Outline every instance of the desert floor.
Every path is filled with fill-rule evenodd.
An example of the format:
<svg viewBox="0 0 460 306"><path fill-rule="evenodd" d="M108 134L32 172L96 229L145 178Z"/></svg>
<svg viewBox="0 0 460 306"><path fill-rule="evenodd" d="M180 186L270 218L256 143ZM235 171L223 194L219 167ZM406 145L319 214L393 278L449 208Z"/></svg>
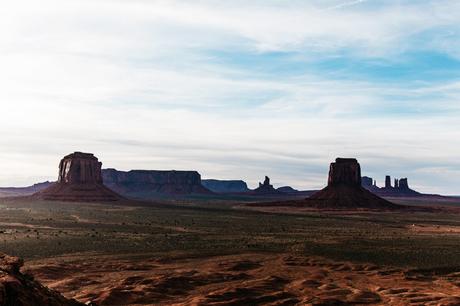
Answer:
<svg viewBox="0 0 460 306"><path fill-rule="evenodd" d="M274 211L262 211L223 201L200 201L169 203L123 203L116 205L73 203L39 202L25 199L19 200L0 199L0 251L25 258L26 264L24 270L48 286L83 302L94 301L102 305L321 305L348 305L363 304L386 305L460 305L460 213L453 209L441 210L434 212L361 212L295 210L279 207Z"/></svg>

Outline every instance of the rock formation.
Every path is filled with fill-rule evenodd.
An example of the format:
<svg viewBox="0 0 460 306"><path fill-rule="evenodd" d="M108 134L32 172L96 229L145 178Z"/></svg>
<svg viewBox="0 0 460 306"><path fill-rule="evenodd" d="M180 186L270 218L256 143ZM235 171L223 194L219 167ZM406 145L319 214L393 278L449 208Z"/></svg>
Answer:
<svg viewBox="0 0 460 306"><path fill-rule="evenodd" d="M20 269L23 264L22 260L16 257L12 257L4 254L0 254L0 305L10 306L29 306L33 305L48 306L82 306L85 305L76 301L67 299L58 293L41 285L38 281L34 281L32 276L21 274Z"/></svg>
<svg viewBox="0 0 460 306"><path fill-rule="evenodd" d="M387 175L385 179L385 188L392 188L391 183L391 176L389 176Z"/></svg>
<svg viewBox="0 0 460 306"><path fill-rule="evenodd" d="M113 169L105 169L101 171L105 186L127 197L148 198L163 195L179 195L202 194L213 194L210 190L202 186L201 175L195 171L173 171L142 170L120 171Z"/></svg>
<svg viewBox="0 0 460 306"><path fill-rule="evenodd" d="M413 197L422 196L424 195L414 190L410 189L407 178L403 178L399 179L395 178L394 181L394 186L391 186L390 181L391 183L391 176L387 175L385 178L385 187L381 188L375 184L371 186L368 185L368 180L373 178L363 177L362 180L362 186L366 189L380 196L397 197L405 197L409 196Z"/></svg>
<svg viewBox="0 0 460 306"><path fill-rule="evenodd" d="M328 180L328 186L322 190L316 193L307 199L308 205L320 208L357 208L380 209L391 209L400 208L400 206L392 203L375 195L361 186L361 171L359 163L356 159L337 158L335 162L331 163Z"/></svg>
<svg viewBox="0 0 460 306"><path fill-rule="evenodd" d="M365 176L363 177L362 178L362 186L369 187L373 186L373 182L374 183L372 178L370 177Z"/></svg>
<svg viewBox="0 0 460 306"><path fill-rule="evenodd" d="M399 184L398 188L401 190L410 190L408 182L408 179L406 178L402 178L399 180Z"/></svg>
<svg viewBox="0 0 460 306"><path fill-rule="evenodd" d="M270 183L270 178L267 176L266 175L263 183L260 183L259 181L259 187L257 188L253 191L255 194L264 195L280 195L284 194L282 192L275 189Z"/></svg>
<svg viewBox="0 0 460 306"><path fill-rule="evenodd" d="M59 164L59 174L57 183L35 194L38 197L47 200L74 201L89 202L99 201L103 202L120 200L122 197L103 185L103 180L101 170L102 163L92 154L86 153L76 152L64 157Z"/></svg>
<svg viewBox="0 0 460 306"><path fill-rule="evenodd" d="M249 190L246 182L245 182L241 180L221 180L211 179L201 180L202 185L213 192L218 193L241 193L248 192Z"/></svg>
<svg viewBox="0 0 460 306"><path fill-rule="evenodd" d="M300 192L300 191L295 189L290 186L285 186L277 188L278 191L288 194L296 194Z"/></svg>
<svg viewBox="0 0 460 306"><path fill-rule="evenodd" d="M343 185L356 186L361 186L361 171L360 166L356 159L337 158L335 163L331 163L330 168L328 180L328 186L339 186Z"/></svg>

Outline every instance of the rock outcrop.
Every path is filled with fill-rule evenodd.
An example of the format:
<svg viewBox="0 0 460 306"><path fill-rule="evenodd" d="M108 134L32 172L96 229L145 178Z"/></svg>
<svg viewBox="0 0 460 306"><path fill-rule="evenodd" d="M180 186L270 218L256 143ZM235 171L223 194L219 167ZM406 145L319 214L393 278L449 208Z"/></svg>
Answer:
<svg viewBox="0 0 460 306"><path fill-rule="evenodd" d="M85 202L93 202L98 201L103 202L116 201L123 198L113 191L103 185L103 181L101 169L102 164L93 154L87 153L76 152L64 157L59 164L59 174L57 183L35 194L38 197L47 200L72 201Z"/></svg>
<svg viewBox="0 0 460 306"><path fill-rule="evenodd" d="M58 293L43 286L35 280L31 276L22 274L20 270L23 264L22 260L16 257L9 256L4 254L0 254L0 306L30 306L34 305L47 306L81 306L85 305L74 300L69 300Z"/></svg>
<svg viewBox="0 0 460 306"><path fill-rule="evenodd" d="M399 185L397 186L400 190L404 191L405 190L410 190L408 182L408 179L406 178L402 178L400 179L399 180Z"/></svg>
<svg viewBox="0 0 460 306"><path fill-rule="evenodd" d="M210 179L206 179L201 181L202 185L206 188L213 192L218 193L241 193L248 192L249 190L247 183L242 180L222 180Z"/></svg>
<svg viewBox="0 0 460 306"><path fill-rule="evenodd" d="M374 182L372 178L371 177L363 176L362 179L362 186L365 187L372 187Z"/></svg>
<svg viewBox="0 0 460 306"><path fill-rule="evenodd" d="M120 171L113 169L105 169L101 171L105 186L127 197L144 198L154 197L160 195L180 195L203 194L212 194L211 191L202 185L201 176L197 171L174 171L142 170Z"/></svg>
<svg viewBox="0 0 460 306"><path fill-rule="evenodd" d="M391 185L391 176L387 175L385 178L385 187L380 188L376 185L375 180L373 186L368 186L369 179L372 180L372 178L362 177L362 186L366 189L380 196L391 197L413 197L424 196L424 195L410 188L408 182L407 178L394 179L394 186Z"/></svg>
<svg viewBox="0 0 460 306"><path fill-rule="evenodd" d="M391 176L386 175L388 176L385 177L385 188L389 188L393 187L391 185Z"/></svg>
<svg viewBox="0 0 460 306"><path fill-rule="evenodd" d="M328 180L328 186L307 199L307 203L311 206L322 208L356 208L379 209L394 209L403 207L390 202L375 195L362 187L361 176L361 169L357 159L351 159L337 158L335 162L331 163Z"/></svg>
<svg viewBox="0 0 460 306"><path fill-rule="evenodd" d="M259 181L259 187L257 188L253 191L255 194L264 195L282 195L283 193L274 188L273 185L270 184L270 178L267 176L266 175L263 183L260 183Z"/></svg>
<svg viewBox="0 0 460 306"><path fill-rule="evenodd" d="M288 194L296 194L300 192L300 191L295 189L290 186L284 186L277 188L278 191Z"/></svg>

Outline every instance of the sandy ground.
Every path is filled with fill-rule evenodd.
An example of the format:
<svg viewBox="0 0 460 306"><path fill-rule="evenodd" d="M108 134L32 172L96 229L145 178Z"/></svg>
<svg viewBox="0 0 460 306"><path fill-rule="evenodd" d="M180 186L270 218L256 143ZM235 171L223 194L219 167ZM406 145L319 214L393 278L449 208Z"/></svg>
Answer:
<svg viewBox="0 0 460 306"><path fill-rule="evenodd" d="M182 259L178 256L172 256L168 259L146 256L128 259L92 254L81 254L27 263L26 271L34 275L39 281L69 297L75 298L83 302L95 301L102 305L355 305L359 304L384 305L460 305L460 273L438 273L385 268L369 265L335 262L317 257L300 257L287 254L249 254L203 258Z"/></svg>
<svg viewBox="0 0 460 306"><path fill-rule="evenodd" d="M460 232L460 226L454 226L434 225L430 224L422 225L414 224L409 226L408 225L408 229L413 232L421 234L430 234L428 235L437 234L459 234Z"/></svg>

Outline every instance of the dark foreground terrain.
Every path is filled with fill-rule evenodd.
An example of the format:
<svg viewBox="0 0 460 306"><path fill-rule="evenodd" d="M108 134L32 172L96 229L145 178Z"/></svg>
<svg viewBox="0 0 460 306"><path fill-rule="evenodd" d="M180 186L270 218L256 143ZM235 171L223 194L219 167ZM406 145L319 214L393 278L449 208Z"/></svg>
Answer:
<svg viewBox="0 0 460 306"><path fill-rule="evenodd" d="M216 203L200 201L162 204L132 203L128 205L111 205L0 199L0 251L12 255L23 257L26 262L24 271L34 275L37 280L69 297L84 302L93 301L101 305L168 305L172 304L199 305L343 305L367 304L384 305L460 305L460 212L453 208L432 213L412 211L404 212L337 211L291 210L279 207L271 211L263 211L223 201ZM449 203L452 208L457 203Z"/></svg>

